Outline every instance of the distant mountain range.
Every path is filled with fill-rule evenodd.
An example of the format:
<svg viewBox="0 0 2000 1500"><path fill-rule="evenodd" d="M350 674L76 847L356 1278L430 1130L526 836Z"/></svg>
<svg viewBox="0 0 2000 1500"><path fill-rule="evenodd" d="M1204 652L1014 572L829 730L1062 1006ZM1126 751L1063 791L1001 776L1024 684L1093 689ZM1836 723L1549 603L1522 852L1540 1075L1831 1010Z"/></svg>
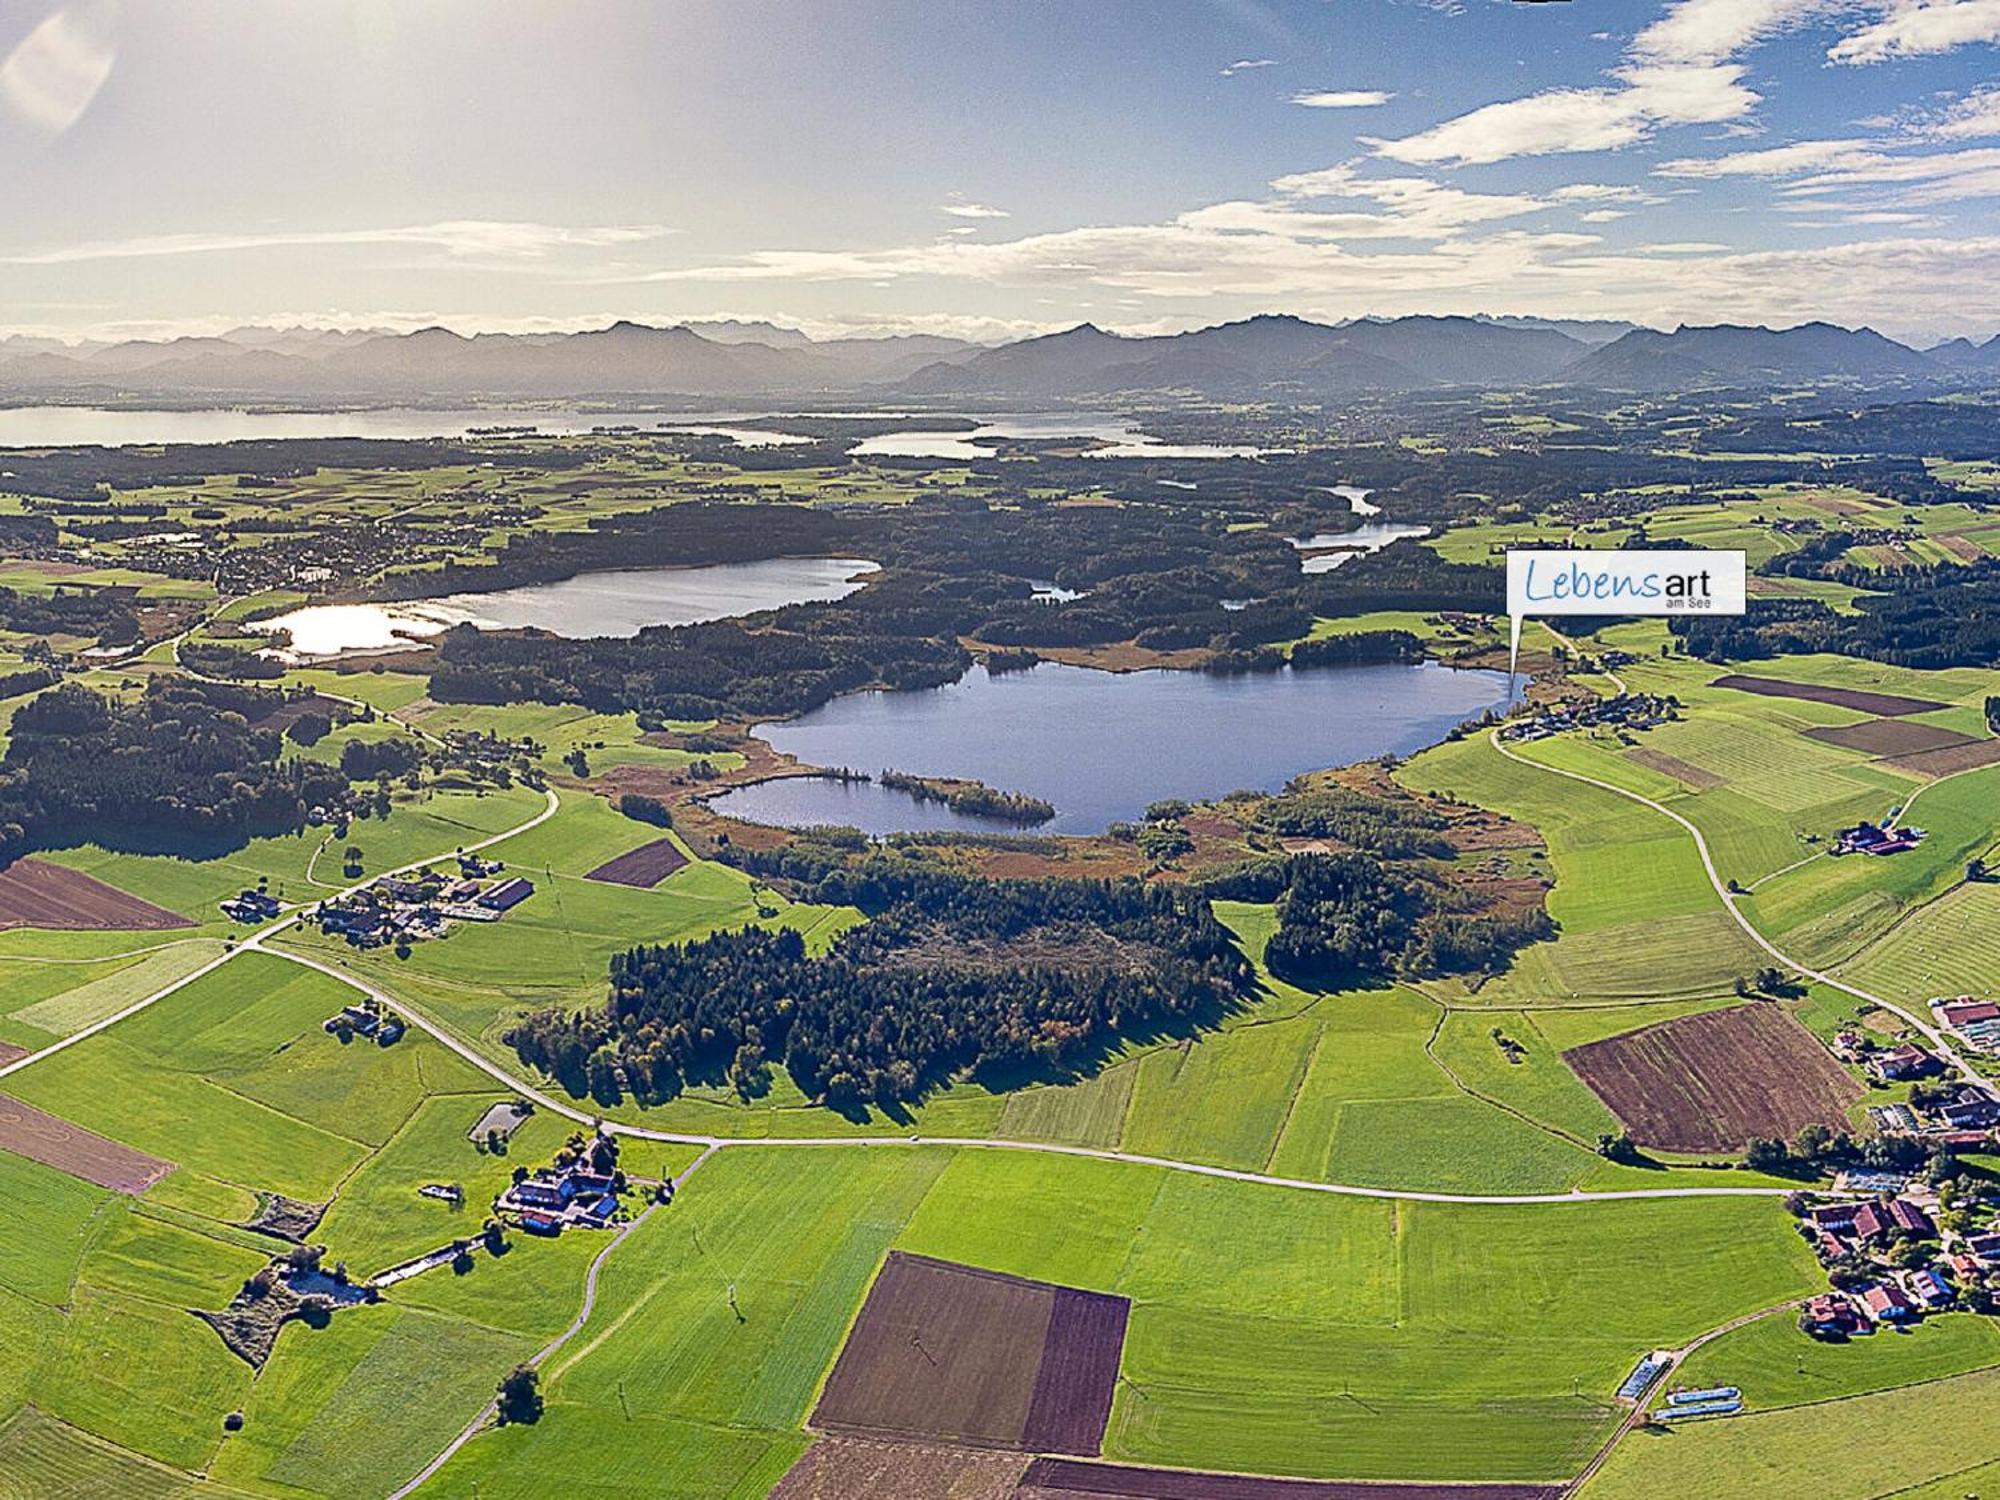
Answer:
<svg viewBox="0 0 2000 1500"><path fill-rule="evenodd" d="M1967 387L2000 383L2000 335L1978 345L1962 337L1922 352L1873 332L1814 322L1785 330L1726 325L1658 331L1622 323L1506 317L1414 316L1324 324L1284 315L1266 315L1174 335L1125 336L1089 325L993 347L930 335L822 340L774 324L729 320L662 327L626 322L587 332L461 335L438 326L412 332L245 328L214 337L75 344L25 337L0 338L0 394L10 399L341 400L488 398L788 396L846 393L882 397L1091 398L1130 396L1322 400L1372 392L1549 386L1640 392L1838 384L1859 387Z"/></svg>

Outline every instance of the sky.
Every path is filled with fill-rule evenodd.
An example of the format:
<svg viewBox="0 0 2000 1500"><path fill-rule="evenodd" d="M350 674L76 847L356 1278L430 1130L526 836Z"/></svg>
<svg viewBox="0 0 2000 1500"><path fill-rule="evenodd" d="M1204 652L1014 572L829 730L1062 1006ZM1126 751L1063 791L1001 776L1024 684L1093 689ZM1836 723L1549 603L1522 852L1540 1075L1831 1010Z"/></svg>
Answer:
<svg viewBox="0 0 2000 1500"><path fill-rule="evenodd" d="M72 0L0 1L0 330L68 338L215 333L242 323L509 331L726 317L769 319L821 335L935 332L993 340L1089 322L1124 331L1170 331L1273 311L1318 318L1476 312L1684 323L1833 321L1919 341L2000 333L2000 0L688 0Z"/></svg>

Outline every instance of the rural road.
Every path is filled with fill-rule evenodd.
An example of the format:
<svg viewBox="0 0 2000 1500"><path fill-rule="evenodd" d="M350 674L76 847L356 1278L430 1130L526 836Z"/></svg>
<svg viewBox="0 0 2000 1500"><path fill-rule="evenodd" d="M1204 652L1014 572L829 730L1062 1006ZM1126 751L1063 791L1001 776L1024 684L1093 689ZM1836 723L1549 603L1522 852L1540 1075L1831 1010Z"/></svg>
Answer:
<svg viewBox="0 0 2000 1500"><path fill-rule="evenodd" d="M620 1228L592 1260L587 1271L582 1303L576 1316L563 1332L528 1359L528 1365L538 1368L570 1342L586 1325L594 1309L600 1270L615 1249L662 1205L656 1200ZM403 1500L424 1484L497 1414L497 1398L488 1403L422 1470L388 1496L385 1500ZM703 1165L711 1153L705 1152L670 1182L675 1192Z"/></svg>
<svg viewBox="0 0 2000 1500"><path fill-rule="evenodd" d="M1112 1150L1054 1143L996 1138L913 1135L838 1137L727 1137L660 1130L600 1118L533 1086L427 1017L410 1004L351 973L311 956L272 948L266 952L313 969L346 984L397 1010L408 1022L510 1090L557 1115L613 1135L703 1147L706 1153L733 1148L841 1149L927 1146L1045 1153L1145 1166L1212 1178L1326 1194L1386 1200L1476 1205L1562 1204L1686 1197L1748 1197L1781 1198L1792 1189L1772 1187L1691 1186L1522 1194L1475 1194L1377 1187L1299 1179Z"/></svg>
<svg viewBox="0 0 2000 1500"><path fill-rule="evenodd" d="M1507 748L1497 727L1490 734L1490 743L1503 756L1522 765L1600 789L1638 803L1674 821L1692 837L1709 882L1726 912L1759 949L1787 968L1811 980L1896 1014L1921 1033L1965 1080L1984 1091L1984 1080L1934 1024L1902 1005L1816 970L1779 949L1746 917L1716 867L1709 845L1700 829L1683 815L1644 795L1601 779L1533 760Z"/></svg>
<svg viewBox="0 0 2000 1500"><path fill-rule="evenodd" d="M296 910L276 920L192 972L84 1028L0 1068L1 1080L131 1017L220 968L243 952L264 951L263 942L300 922L300 912ZM463 847L465 854L478 851L530 830L554 815L561 806L555 790L544 788L545 805L539 813L520 824ZM360 891L377 880L405 874L450 856L435 854L380 873L313 901L337 900Z"/></svg>

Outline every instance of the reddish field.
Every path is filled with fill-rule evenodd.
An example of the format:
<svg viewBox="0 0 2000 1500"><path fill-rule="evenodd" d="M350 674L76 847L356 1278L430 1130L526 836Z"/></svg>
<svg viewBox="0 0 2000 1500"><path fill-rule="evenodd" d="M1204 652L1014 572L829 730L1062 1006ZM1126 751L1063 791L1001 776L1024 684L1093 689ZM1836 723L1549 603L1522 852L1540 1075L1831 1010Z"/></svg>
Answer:
<svg viewBox="0 0 2000 1500"><path fill-rule="evenodd" d="M1947 704L1907 697L1737 674L1729 674L1713 680L1711 686L1730 688L1755 694L1819 702L1886 717L1894 717L1943 709Z"/></svg>
<svg viewBox="0 0 2000 1500"><path fill-rule="evenodd" d="M1753 1136L1790 1139L1807 1123L1846 1128L1846 1109L1863 1091L1812 1034L1772 1002L1755 1002L1664 1022L1567 1051L1562 1056L1640 1145L1681 1152L1740 1150Z"/></svg>
<svg viewBox="0 0 2000 1500"><path fill-rule="evenodd" d="M1302 1480L1132 1467L1041 1458L1030 1465L1015 1500L1060 1500L1064 1497L1083 1496L1138 1500L1560 1500L1566 1486L1518 1483L1412 1483Z"/></svg>
<svg viewBox="0 0 2000 1500"><path fill-rule="evenodd" d="M30 1054L29 1049L0 1040L0 1066L4 1066Z"/></svg>
<svg viewBox="0 0 2000 1500"><path fill-rule="evenodd" d="M1977 743L1972 737L1947 728L1890 718L1867 720L1851 725L1834 728L1820 727L1804 731L1806 737L1880 757L1915 755Z"/></svg>
<svg viewBox="0 0 2000 1500"><path fill-rule="evenodd" d="M1124 1299L1079 1291L893 1251L875 1282L829 1378L811 1424L820 1429L868 1437L929 1438L975 1447L1079 1453L1098 1452L1110 1408L1129 1305Z"/></svg>
<svg viewBox="0 0 2000 1500"><path fill-rule="evenodd" d="M0 1093L0 1148L42 1163L101 1186L132 1195L141 1194L175 1169L173 1163L153 1158Z"/></svg>
<svg viewBox="0 0 2000 1500"><path fill-rule="evenodd" d="M26 927L60 930L163 930L196 925L185 917L142 900L83 873L33 858L22 858L0 871L0 929Z"/></svg>
<svg viewBox="0 0 2000 1500"><path fill-rule="evenodd" d="M587 879L642 888L651 888L689 863L688 859L671 839L663 837L617 857L588 872Z"/></svg>

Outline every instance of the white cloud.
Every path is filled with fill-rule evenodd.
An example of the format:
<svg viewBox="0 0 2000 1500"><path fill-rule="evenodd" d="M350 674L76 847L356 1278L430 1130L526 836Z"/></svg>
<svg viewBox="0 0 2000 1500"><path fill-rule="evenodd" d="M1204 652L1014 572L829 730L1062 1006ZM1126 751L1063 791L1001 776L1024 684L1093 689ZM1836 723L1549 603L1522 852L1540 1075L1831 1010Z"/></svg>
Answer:
<svg viewBox="0 0 2000 1500"><path fill-rule="evenodd" d="M98 17L58 8L31 30L0 63L0 99L23 121L44 134L60 135L84 115L113 70L116 53Z"/></svg>
<svg viewBox="0 0 2000 1500"><path fill-rule="evenodd" d="M1635 186L1602 184L1585 182L1563 185L1548 195L1556 202L1613 202L1651 204L1663 201L1657 196Z"/></svg>
<svg viewBox="0 0 2000 1500"><path fill-rule="evenodd" d="M1411 163L1479 164L1530 155L1618 149L1646 140L1664 127L1715 123L1735 132L1752 128L1745 119L1762 100L1744 81L1745 69L1736 59L1747 50L1788 29L1857 4L1898 3L1894 0L1675 0L1660 18L1637 33L1608 84L1551 89L1481 107L1407 138L1373 143L1384 156ZM2000 5L2000 0L1972 0L1976 3Z"/></svg>
<svg viewBox="0 0 2000 1500"><path fill-rule="evenodd" d="M954 195L952 200L940 206L940 211L948 215L966 219L1004 219L1012 216L1009 211L966 199L961 195Z"/></svg>
<svg viewBox="0 0 2000 1500"><path fill-rule="evenodd" d="M1630 51L1637 58L1661 64L1712 64L1725 60L1783 30L1833 6L1830 0L1680 0L1667 14L1638 33Z"/></svg>
<svg viewBox="0 0 2000 1500"><path fill-rule="evenodd" d="M1345 90L1341 91L1309 91L1293 94L1291 102L1297 105L1319 109L1347 109L1380 106L1395 97L1393 93L1379 90Z"/></svg>
<svg viewBox="0 0 2000 1500"><path fill-rule="evenodd" d="M337 230L233 234L187 233L88 242L46 251L0 255L0 263L19 265L59 265L79 262L242 252L281 248L365 246L414 246L441 250L454 257L501 260L539 259L559 250L614 247L656 240L673 232L659 225L572 227L508 221L458 220L425 225L356 230Z"/></svg>
<svg viewBox="0 0 2000 1500"><path fill-rule="evenodd" d="M1277 66L1277 60L1269 58L1242 59L1220 69L1220 76L1229 77L1242 72Z"/></svg>
<svg viewBox="0 0 2000 1500"><path fill-rule="evenodd" d="M1629 211L1613 209L1597 209L1585 212L1579 215L1580 222L1592 224L1600 224L1618 221L1629 216Z"/></svg>
<svg viewBox="0 0 2000 1500"><path fill-rule="evenodd" d="M1706 158L1679 158L1662 163L1654 170L1660 176L1711 179L1739 176L1776 177L1833 166L1850 161L1872 159L1876 142L1866 139L1801 140L1784 146L1737 152Z"/></svg>
<svg viewBox="0 0 2000 1500"><path fill-rule="evenodd" d="M1662 126L1725 121L1750 112L1760 97L1742 84L1743 67L1732 64L1704 65L1633 65L1615 71L1623 86L1559 89L1488 105L1401 140L1372 142L1380 154L1408 163L1490 163L1518 156L1614 149L1646 139Z"/></svg>
<svg viewBox="0 0 2000 1500"><path fill-rule="evenodd" d="M2000 41L2000 0L1893 0L1887 16L1842 39L1827 52L1831 61L1846 64L1867 64L1899 57L1947 52L1965 44Z"/></svg>
<svg viewBox="0 0 2000 1500"><path fill-rule="evenodd" d="M2000 135L2000 86L1978 91L1956 102L1945 111L1942 117L1927 129L1926 134L1945 139L1958 139Z"/></svg>
<svg viewBox="0 0 2000 1500"><path fill-rule="evenodd" d="M1873 209L1904 209L1935 206L2000 195L2000 147L1973 147L1927 152L1917 150L1919 139L1881 139L1804 140L1784 146L1704 158L1685 158L1666 162L1656 169L1661 175L1715 180L1726 178L1789 179L1780 190L1788 199L1813 199L1856 190L1872 190L1881 195ZM1827 205L1808 203L1806 211Z"/></svg>

